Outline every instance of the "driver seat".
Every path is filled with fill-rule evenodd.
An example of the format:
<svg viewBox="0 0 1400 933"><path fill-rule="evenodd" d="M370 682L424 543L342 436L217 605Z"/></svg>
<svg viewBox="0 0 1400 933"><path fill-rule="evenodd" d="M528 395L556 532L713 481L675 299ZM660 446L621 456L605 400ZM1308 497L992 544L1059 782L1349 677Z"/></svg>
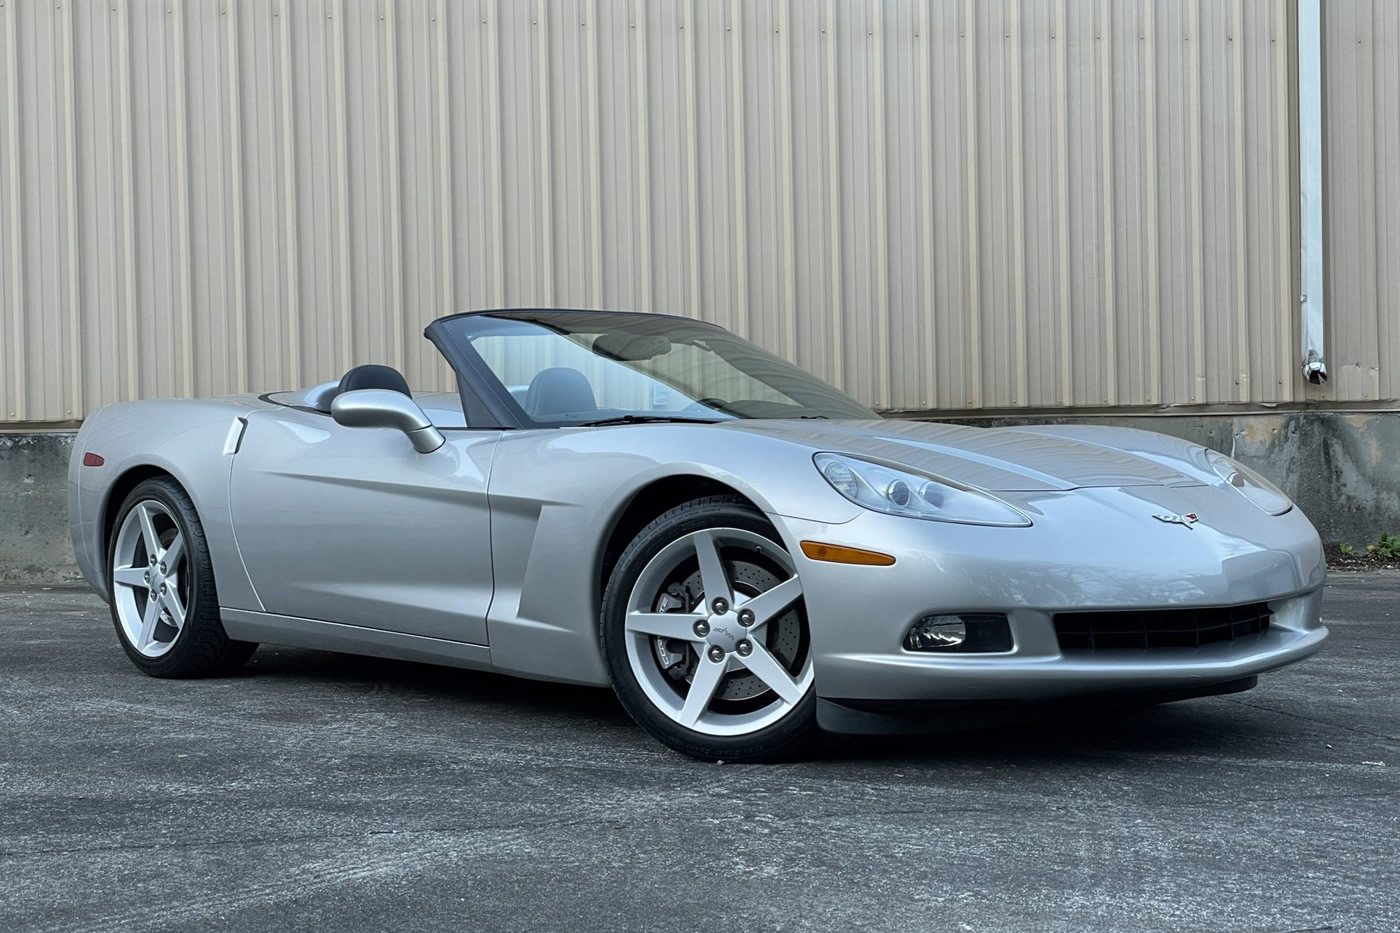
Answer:
<svg viewBox="0 0 1400 933"><path fill-rule="evenodd" d="M596 411L597 407L593 389L587 377L579 370L568 367L552 367L540 371L532 380L527 390L524 408L531 417L549 416Z"/></svg>

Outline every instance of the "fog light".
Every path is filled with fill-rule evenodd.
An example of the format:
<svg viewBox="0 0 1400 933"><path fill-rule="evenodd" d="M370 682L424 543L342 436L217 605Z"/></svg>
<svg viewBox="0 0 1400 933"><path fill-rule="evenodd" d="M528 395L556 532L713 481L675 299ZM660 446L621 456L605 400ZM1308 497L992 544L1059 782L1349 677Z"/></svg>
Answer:
<svg viewBox="0 0 1400 933"><path fill-rule="evenodd" d="M926 616L918 621L909 631L905 640L905 647L911 650L922 651L955 649L966 641L967 634L966 625L959 616Z"/></svg>
<svg viewBox="0 0 1400 933"><path fill-rule="evenodd" d="M911 627L904 640L904 647L909 651L969 653L1010 651L1013 646L1007 616L996 614L962 614L958 615L930 615L922 617Z"/></svg>

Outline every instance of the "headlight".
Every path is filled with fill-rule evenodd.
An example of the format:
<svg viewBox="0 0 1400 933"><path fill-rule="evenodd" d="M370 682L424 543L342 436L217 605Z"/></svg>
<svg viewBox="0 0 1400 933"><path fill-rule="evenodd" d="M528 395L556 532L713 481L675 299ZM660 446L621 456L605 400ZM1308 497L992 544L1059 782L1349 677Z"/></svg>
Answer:
<svg viewBox="0 0 1400 933"><path fill-rule="evenodd" d="M968 524L1020 527L1031 526L1030 519L1012 506L984 492L947 480L848 456L829 453L819 453L814 456L815 466L834 489L856 504L882 513L932 520Z"/></svg>
<svg viewBox="0 0 1400 933"><path fill-rule="evenodd" d="M1293 507L1291 500L1280 490L1260 474L1224 455L1208 449L1205 457L1215 473L1227 484L1237 490L1257 506L1272 515L1283 515Z"/></svg>

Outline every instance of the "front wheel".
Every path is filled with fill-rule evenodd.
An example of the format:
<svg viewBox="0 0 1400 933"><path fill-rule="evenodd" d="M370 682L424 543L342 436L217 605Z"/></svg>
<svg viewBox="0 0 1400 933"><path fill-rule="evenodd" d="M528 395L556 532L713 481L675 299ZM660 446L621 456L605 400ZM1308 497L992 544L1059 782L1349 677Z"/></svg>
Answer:
<svg viewBox="0 0 1400 933"><path fill-rule="evenodd" d="M171 477L157 477L140 482L123 503L109 545L107 568L113 622L124 650L141 671L156 677L196 677L228 672L242 665L256 649L256 644L228 639L221 623L211 559L198 515L186 491Z"/></svg>
<svg viewBox="0 0 1400 933"><path fill-rule="evenodd" d="M704 760L756 761L785 757L799 749L816 730L810 635L796 565L764 515L736 496L718 496L695 500L667 511L646 527L623 553L610 578L603 601L601 636L615 691L632 717L656 738L679 751Z"/></svg>

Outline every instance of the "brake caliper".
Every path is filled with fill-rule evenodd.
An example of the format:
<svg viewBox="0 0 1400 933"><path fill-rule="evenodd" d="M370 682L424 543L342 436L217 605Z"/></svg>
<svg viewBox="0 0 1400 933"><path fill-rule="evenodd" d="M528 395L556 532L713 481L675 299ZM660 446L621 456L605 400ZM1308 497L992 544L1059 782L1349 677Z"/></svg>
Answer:
<svg viewBox="0 0 1400 933"><path fill-rule="evenodd" d="M689 678L693 655L687 642L675 639L669 639L658 636L653 638L653 645L658 661L669 677L678 681ZM684 589L678 584L673 584L657 600L656 611L665 613L672 612L686 612L691 606Z"/></svg>

